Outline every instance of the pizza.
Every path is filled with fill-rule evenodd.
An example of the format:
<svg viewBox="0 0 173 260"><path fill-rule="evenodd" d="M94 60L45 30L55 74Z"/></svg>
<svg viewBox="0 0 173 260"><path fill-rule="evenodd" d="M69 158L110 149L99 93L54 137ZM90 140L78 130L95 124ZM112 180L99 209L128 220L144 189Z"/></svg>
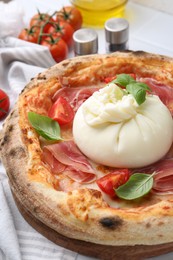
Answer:
<svg viewBox="0 0 173 260"><path fill-rule="evenodd" d="M173 154L172 146L173 136L173 59L168 57L139 51L135 52L129 51L103 55L92 55L72 58L55 65L31 80L21 93L13 109L5 121L1 134L0 148L2 161L8 174L10 186L16 202L23 216L39 231L55 242L68 248L84 254L106 259L114 259L118 255L122 257L128 250L128 255L135 256L149 256L171 251L173 239Z"/></svg>

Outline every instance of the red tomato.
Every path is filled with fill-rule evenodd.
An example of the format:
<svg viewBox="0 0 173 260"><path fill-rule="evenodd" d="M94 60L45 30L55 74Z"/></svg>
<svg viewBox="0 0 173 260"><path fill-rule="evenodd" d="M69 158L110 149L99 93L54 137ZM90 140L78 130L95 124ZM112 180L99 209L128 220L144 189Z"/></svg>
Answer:
<svg viewBox="0 0 173 260"><path fill-rule="evenodd" d="M0 118L4 117L8 112L9 110L10 103L8 95L2 90L0 88Z"/></svg>
<svg viewBox="0 0 173 260"><path fill-rule="evenodd" d="M38 30L33 29L35 28L29 29L26 28L22 30L18 36L19 39L34 43L37 43L38 39Z"/></svg>
<svg viewBox="0 0 173 260"><path fill-rule="evenodd" d="M74 30L72 26L68 23L63 21L57 21L54 25L49 28L48 33L55 35L57 36L55 37L59 37L63 39L69 47L72 45L73 41L73 36Z"/></svg>
<svg viewBox="0 0 173 260"><path fill-rule="evenodd" d="M116 196L116 193L114 189L115 189L127 182L127 181L129 178L130 174L128 169L119 169L102 177L96 181L100 189L108 195L112 197Z"/></svg>
<svg viewBox="0 0 173 260"><path fill-rule="evenodd" d="M57 20L62 20L69 23L73 28L75 31L81 28L83 19L80 11L76 8L72 6L65 6L67 7L63 7L58 13L57 11Z"/></svg>
<svg viewBox="0 0 173 260"><path fill-rule="evenodd" d="M39 12L33 16L30 21L30 28L32 28L34 26L39 26L37 27L41 28L41 26L45 26L43 28L43 32L46 33L47 33L49 29L55 21L54 20L49 14L45 13L39 13Z"/></svg>
<svg viewBox="0 0 173 260"><path fill-rule="evenodd" d="M68 49L67 45L64 41L63 39L52 36L49 36L41 40L41 45L47 46L49 49L52 56L57 63L63 60L67 57L68 53Z"/></svg>
<svg viewBox="0 0 173 260"><path fill-rule="evenodd" d="M48 116L57 121L60 125L64 125L69 123L73 120L74 114L74 112L72 108L65 98L64 98L60 96L55 102L50 109L48 113Z"/></svg>

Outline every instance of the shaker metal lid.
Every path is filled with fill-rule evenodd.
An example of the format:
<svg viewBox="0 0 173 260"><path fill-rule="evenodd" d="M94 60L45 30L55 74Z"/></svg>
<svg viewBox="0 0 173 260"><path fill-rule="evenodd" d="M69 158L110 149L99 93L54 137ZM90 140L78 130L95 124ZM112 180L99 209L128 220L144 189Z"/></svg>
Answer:
<svg viewBox="0 0 173 260"><path fill-rule="evenodd" d="M80 29L74 32L73 36L74 44L74 50L76 54L80 55L84 55L97 53L98 49L98 36L95 30L87 28L82 28L84 29Z"/></svg>
<svg viewBox="0 0 173 260"><path fill-rule="evenodd" d="M126 42L127 40L128 42L129 34L129 24L127 20L123 18L111 18L105 22L105 29L106 41L111 43L114 44L121 44Z"/></svg>

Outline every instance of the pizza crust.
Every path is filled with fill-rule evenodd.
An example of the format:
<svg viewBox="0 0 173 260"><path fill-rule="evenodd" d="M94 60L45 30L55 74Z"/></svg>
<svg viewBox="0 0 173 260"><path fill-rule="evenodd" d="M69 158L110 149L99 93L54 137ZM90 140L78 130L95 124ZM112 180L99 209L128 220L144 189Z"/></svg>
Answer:
<svg viewBox="0 0 173 260"><path fill-rule="evenodd" d="M118 53L107 55L98 55L79 57L58 64L39 75L29 83L21 94L13 110L6 120L3 127L0 148L2 161L6 169L9 179L10 186L13 193L19 202L36 219L57 232L65 236L97 244L114 246L153 245L168 243L173 241L173 232L171 231L173 224L173 196L168 200L164 200L160 197L157 203L143 207L123 208L112 208L107 205L99 191L85 188L72 191L67 193L55 190L53 186L55 183L48 170L40 162L41 149L39 145L38 137L28 124L26 117L26 112L23 108L23 102L30 91L35 91L40 87L41 89L51 87L50 92L59 87L60 82L69 87L78 85L80 79L80 84L86 85L103 84L100 78L109 75L113 75L117 72L136 73L153 78L166 84L173 87L173 59L166 57L140 52L132 52L122 53ZM34 179L34 175L35 171L39 171L38 178ZM33 157L35 161L34 165Z"/></svg>

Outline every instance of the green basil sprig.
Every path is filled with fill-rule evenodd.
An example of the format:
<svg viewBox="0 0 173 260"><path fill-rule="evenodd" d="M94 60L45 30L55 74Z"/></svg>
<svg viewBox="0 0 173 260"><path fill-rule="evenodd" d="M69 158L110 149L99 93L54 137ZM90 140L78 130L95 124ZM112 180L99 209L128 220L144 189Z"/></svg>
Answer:
<svg viewBox="0 0 173 260"><path fill-rule="evenodd" d="M153 175L156 173L150 174L138 173L134 173L125 184L120 186L116 189L115 188L116 195L120 198L127 200L133 200L141 197L147 194L152 189L154 180L153 179Z"/></svg>
<svg viewBox="0 0 173 260"><path fill-rule="evenodd" d="M62 140L60 134L60 128L58 122L46 116L41 115L34 112L28 112L28 119L33 128L37 131L36 132L47 140Z"/></svg>
<svg viewBox="0 0 173 260"><path fill-rule="evenodd" d="M151 90L147 84L141 82L137 82L134 78L127 74L119 74L116 79L112 81L112 82L121 86L126 87L127 93L131 94L133 95L135 99L139 106L140 105L146 100L146 91L151 91Z"/></svg>

